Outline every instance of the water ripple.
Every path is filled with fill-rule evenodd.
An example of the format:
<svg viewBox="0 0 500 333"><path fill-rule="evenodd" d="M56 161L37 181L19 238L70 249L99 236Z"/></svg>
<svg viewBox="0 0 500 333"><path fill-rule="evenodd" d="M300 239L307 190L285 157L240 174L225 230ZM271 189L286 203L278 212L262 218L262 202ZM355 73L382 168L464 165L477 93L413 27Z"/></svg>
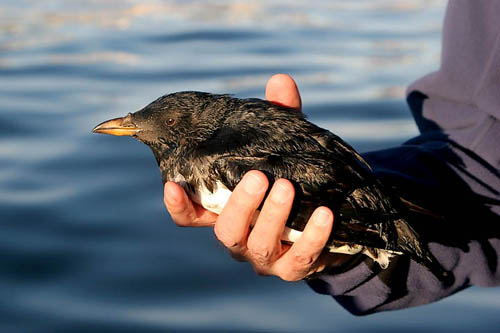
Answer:
<svg viewBox="0 0 500 333"><path fill-rule="evenodd" d="M354 319L329 298L316 295L303 284L288 284L275 279L255 276L250 266L234 262L217 242L211 229L177 228L169 218L162 201L163 190L156 162L147 147L131 139L92 135L89 131L99 122L137 110L162 94L182 90L199 90L234 94L239 97L263 97L266 80L275 72L289 72L299 83L305 112L312 121L335 132L361 150L383 148L400 143L417 133L404 101L404 88L410 81L437 67L439 59L439 36L445 1L437 0L269 1L92 0L66 1L3 0L0 5L0 222L2 229L0 236L0 332L152 332L202 330L222 331L273 330L298 331L325 330L381 332L427 330L473 331L476 327L497 328L497 292L474 289L429 306L399 312Z"/></svg>

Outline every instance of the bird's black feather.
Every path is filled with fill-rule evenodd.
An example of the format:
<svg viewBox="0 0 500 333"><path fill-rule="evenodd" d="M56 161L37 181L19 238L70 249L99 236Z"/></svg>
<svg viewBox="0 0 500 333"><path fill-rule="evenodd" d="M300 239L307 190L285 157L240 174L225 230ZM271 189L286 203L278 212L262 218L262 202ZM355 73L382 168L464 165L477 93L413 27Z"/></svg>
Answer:
<svg viewBox="0 0 500 333"><path fill-rule="evenodd" d="M232 191L246 172L254 169L263 171L273 179L284 178L291 180L297 189L293 210L287 225L293 229L302 230L314 209L321 205L329 207L335 213L335 222L329 243L334 244L358 244L371 248L394 251L406 254L429 269L443 281L448 276L431 254L423 237L415 232L411 225L415 220L415 214L410 214L401 200L382 185L372 172L369 166L353 148L339 137L307 121L302 113L258 99L239 99L226 95L216 95L198 92L182 92L164 96L134 114L133 118L143 130L134 136L150 146L159 164L164 182L179 179L179 174L185 180L187 189L195 190L202 184L212 192L218 180ZM168 126L167 119L175 119L175 125Z"/></svg>

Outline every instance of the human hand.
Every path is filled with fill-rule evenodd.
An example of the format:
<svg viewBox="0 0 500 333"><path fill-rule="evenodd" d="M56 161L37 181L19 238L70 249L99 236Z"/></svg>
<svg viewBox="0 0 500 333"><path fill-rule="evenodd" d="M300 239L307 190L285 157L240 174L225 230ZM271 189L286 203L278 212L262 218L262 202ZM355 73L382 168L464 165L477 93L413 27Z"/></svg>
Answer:
<svg viewBox="0 0 500 333"><path fill-rule="evenodd" d="M180 226L208 226L213 225L216 236L228 249L234 258L250 262L257 273L264 275L275 275L287 281L296 281L323 269L323 262L319 257L328 239L333 223L333 214L327 207L320 207L315 210L301 236L293 245L284 244L280 241L294 198L294 187L288 180L278 179L274 184L258 216L254 216L268 188L268 180L262 172L253 170L247 173L236 187L220 215L215 214L192 202L180 186L172 182L166 182L164 200L167 208L176 224ZM278 73L269 80L266 87L266 99L274 103L301 110L301 100L296 84L290 76ZM253 229L251 223L255 222Z"/></svg>

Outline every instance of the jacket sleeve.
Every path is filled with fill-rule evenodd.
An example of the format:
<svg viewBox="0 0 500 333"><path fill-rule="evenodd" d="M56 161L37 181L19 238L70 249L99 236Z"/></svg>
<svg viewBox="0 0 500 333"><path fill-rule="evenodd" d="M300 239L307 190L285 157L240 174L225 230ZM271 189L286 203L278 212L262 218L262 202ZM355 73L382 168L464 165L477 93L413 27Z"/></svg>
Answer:
<svg viewBox="0 0 500 333"><path fill-rule="evenodd" d="M398 147L364 154L366 160L385 186L390 187L402 197L444 217L440 223L422 220L417 223L428 224L426 231L430 250L444 268L454 275L453 285L444 285L426 269L404 255L394 258L387 269L382 269L368 258L358 256L340 271L324 273L306 282L317 292L333 296L343 306L353 314L360 315L387 310L399 309L433 302L473 285L482 286L500 286L500 178L499 171L470 151L450 140L441 131L428 131Z"/></svg>

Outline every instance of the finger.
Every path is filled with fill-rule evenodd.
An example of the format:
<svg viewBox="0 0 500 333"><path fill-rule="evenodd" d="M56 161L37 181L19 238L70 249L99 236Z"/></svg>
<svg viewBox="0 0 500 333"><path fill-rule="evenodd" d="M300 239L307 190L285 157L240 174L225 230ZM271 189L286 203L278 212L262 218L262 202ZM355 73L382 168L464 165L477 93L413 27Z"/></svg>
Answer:
<svg viewBox="0 0 500 333"><path fill-rule="evenodd" d="M214 230L217 237L230 251L234 256L243 255L246 251L246 242L250 224L255 211L258 207L264 196L268 185L268 181L265 175L259 171L254 170L247 173L236 187L216 222Z"/></svg>
<svg viewBox="0 0 500 333"><path fill-rule="evenodd" d="M191 201L181 186L173 182L166 182L164 189L164 203L172 218L177 225L182 226L198 227L205 226L209 226L214 224L218 215L207 210Z"/></svg>
<svg viewBox="0 0 500 333"><path fill-rule="evenodd" d="M302 104L300 95L296 84L292 77L286 74L274 74L268 81L266 87L266 99L271 102L276 104L285 106L296 109L300 111Z"/></svg>
<svg viewBox="0 0 500 333"><path fill-rule="evenodd" d="M294 195L294 188L290 181L283 179L279 179L274 184L268 197L265 202L254 227L249 234L247 245L248 251L255 269L258 273L262 273L281 253L281 243L280 239L282 234L292 206Z"/></svg>
<svg viewBox="0 0 500 333"><path fill-rule="evenodd" d="M317 260L326 244L332 229L333 223L333 213L326 207L320 207L315 210L307 224L302 234L299 238L281 258L274 264L273 271L284 280L291 281L297 281L316 271L320 263Z"/></svg>

